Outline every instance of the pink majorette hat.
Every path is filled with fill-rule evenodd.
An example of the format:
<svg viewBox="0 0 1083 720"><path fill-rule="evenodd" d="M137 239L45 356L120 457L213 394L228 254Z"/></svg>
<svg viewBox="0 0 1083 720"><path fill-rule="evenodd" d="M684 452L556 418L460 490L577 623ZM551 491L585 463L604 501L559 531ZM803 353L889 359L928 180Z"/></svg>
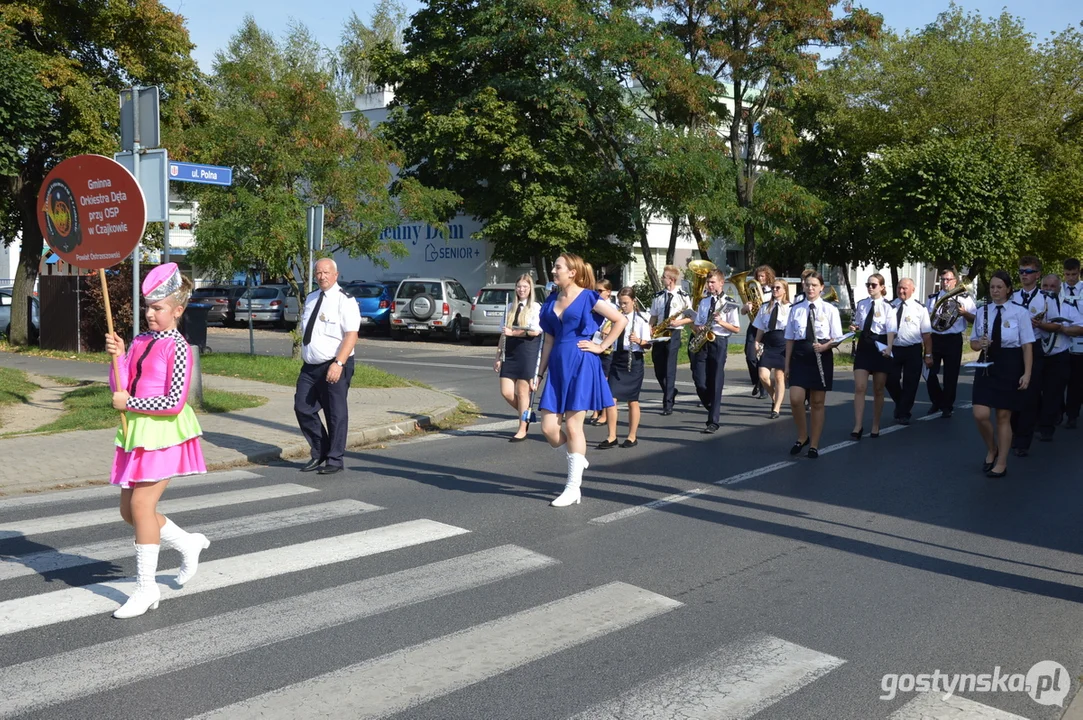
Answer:
<svg viewBox="0 0 1083 720"><path fill-rule="evenodd" d="M156 302L170 296L181 288L181 274L176 263L171 262L159 265L148 273L141 286L143 296L149 302Z"/></svg>

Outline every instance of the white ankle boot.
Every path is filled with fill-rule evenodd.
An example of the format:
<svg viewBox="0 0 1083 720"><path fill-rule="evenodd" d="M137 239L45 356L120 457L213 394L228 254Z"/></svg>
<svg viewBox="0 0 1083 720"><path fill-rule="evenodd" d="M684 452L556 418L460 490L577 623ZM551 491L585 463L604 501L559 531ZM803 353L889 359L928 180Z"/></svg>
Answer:
<svg viewBox="0 0 1083 720"><path fill-rule="evenodd" d="M583 471L590 466L584 455L579 453L567 453L568 465L568 473L565 487L561 495L551 502L551 506L558 507L564 507L574 504L579 504L581 499L581 493L580 489Z"/></svg>
<svg viewBox="0 0 1083 720"><path fill-rule="evenodd" d="M183 585L193 577L197 570L201 551L208 548L210 543L205 535L197 533L189 533L183 530L167 518L160 531L161 542L165 546L179 551L182 557L182 562L178 573L175 579L178 584Z"/></svg>
<svg viewBox="0 0 1083 720"><path fill-rule="evenodd" d="M135 590L124 604L113 613L113 617L123 619L135 617L143 614L149 609L155 609L159 606L160 592L155 576L160 545L152 545L148 544L142 545L136 544L137 568L137 580Z"/></svg>

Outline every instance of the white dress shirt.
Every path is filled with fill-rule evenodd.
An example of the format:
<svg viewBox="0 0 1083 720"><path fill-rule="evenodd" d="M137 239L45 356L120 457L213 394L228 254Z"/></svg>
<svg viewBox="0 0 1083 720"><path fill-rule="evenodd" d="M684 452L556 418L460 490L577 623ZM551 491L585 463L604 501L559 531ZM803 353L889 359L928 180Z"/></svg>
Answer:
<svg viewBox="0 0 1083 720"><path fill-rule="evenodd" d="M886 299L865 298L857 303L852 324L860 330L864 330L866 320L872 311L872 323L869 329L870 333L877 335L884 335L897 332L897 320L895 311Z"/></svg>
<svg viewBox="0 0 1083 720"><path fill-rule="evenodd" d="M778 303L779 310L774 327L768 327L775 302L764 303L752 324L756 328L764 331L764 333L776 330L785 330L788 320L790 310L792 306L786 303Z"/></svg>
<svg viewBox="0 0 1083 720"><path fill-rule="evenodd" d="M814 327L815 337L811 341L824 340L839 340L843 335L840 316L838 309L821 298L812 303L807 300L792 305L785 331L785 339L799 341L805 339L808 317L810 306L814 308Z"/></svg>
<svg viewBox="0 0 1083 720"><path fill-rule="evenodd" d="M343 292L337 283L324 292L324 298L314 325L310 343L302 346L301 356L304 363L315 364L327 362L335 358L345 333L359 331L361 319L360 310L356 300ZM303 333L309 322L322 291L316 290L306 297L301 327ZM355 354L352 347L349 356Z"/></svg>
<svg viewBox="0 0 1083 720"><path fill-rule="evenodd" d="M1001 308L1001 346L1007 348L1020 348L1023 344L1036 342L1028 311L1019 305L1007 301ZM998 306L990 302L977 311L970 340L980 340L986 333L986 323L992 323L995 319L996 310ZM992 335L990 330L989 337L991 343Z"/></svg>
<svg viewBox="0 0 1083 720"><path fill-rule="evenodd" d="M1029 291L1022 289L1013 292L1010 297L1010 301L1028 310L1032 319L1045 311L1045 319L1050 319L1054 316L1048 314L1050 310L1055 310L1055 303L1051 309L1047 304L1048 298L1037 285L1033 290ZM1032 328L1037 342L1046 339L1050 333L1037 328Z"/></svg>
<svg viewBox="0 0 1083 720"><path fill-rule="evenodd" d="M1083 325L1083 316L1074 304L1063 300L1058 296L1046 298L1048 310L1044 321L1049 322L1057 318L1063 318L1069 321L1067 325ZM1056 355L1070 350L1073 345L1073 339L1061 332L1046 333L1046 337L1043 341L1043 350L1048 355Z"/></svg>
<svg viewBox="0 0 1083 720"><path fill-rule="evenodd" d="M650 318L655 324L659 324L674 314L682 313L693 308L693 304L687 293L682 288L675 288L674 291L663 290L656 294L651 304L650 311ZM665 314L667 295L672 296L670 303L669 316ZM653 342L665 342L669 340L669 335L665 335ZM676 328L678 331L682 328Z"/></svg>
<svg viewBox="0 0 1083 720"><path fill-rule="evenodd" d="M710 324L710 329L719 337L729 337L733 332L716 323L710 311L713 298L709 296L701 299L693 324L700 327ZM734 300L724 295L720 295L715 302L715 314L722 314L724 321L739 328L740 324L739 313L741 306Z"/></svg>
<svg viewBox="0 0 1083 720"><path fill-rule="evenodd" d="M514 329L525 329L531 332L541 333L540 319L541 305L531 300L513 301L506 306L503 324L501 328L502 333L514 320L517 308L521 307L518 324L513 326Z"/></svg>
<svg viewBox="0 0 1083 720"><path fill-rule="evenodd" d="M944 331L932 330L933 334L941 335L954 334L960 334L965 332L968 323L967 319L960 314L956 321L951 327ZM963 311L972 314L976 311L976 304L973 298L968 293L954 298ZM931 317L934 308L938 300L948 292L942 289L940 292L930 295L926 301L926 308Z"/></svg>
<svg viewBox="0 0 1083 720"><path fill-rule="evenodd" d="M1065 282L1061 286L1060 294L1062 301L1076 302L1083 298L1083 282L1077 282L1075 286L1072 286Z"/></svg>
<svg viewBox="0 0 1083 720"><path fill-rule="evenodd" d="M642 313L634 312L633 313L624 315L628 321L623 332L623 346L625 350L629 350L634 353L642 354L645 350L645 348L631 342L630 338L634 333L641 342L650 342L650 329L648 320ZM618 345L618 341L616 338L611 347L615 352Z"/></svg>
<svg viewBox="0 0 1083 720"><path fill-rule="evenodd" d="M900 317L899 310L900 305L896 304L892 310L895 315L898 327L894 347L907 347L923 343L923 335L931 332L931 326L929 313L925 306L913 297L909 299L902 304L903 309Z"/></svg>

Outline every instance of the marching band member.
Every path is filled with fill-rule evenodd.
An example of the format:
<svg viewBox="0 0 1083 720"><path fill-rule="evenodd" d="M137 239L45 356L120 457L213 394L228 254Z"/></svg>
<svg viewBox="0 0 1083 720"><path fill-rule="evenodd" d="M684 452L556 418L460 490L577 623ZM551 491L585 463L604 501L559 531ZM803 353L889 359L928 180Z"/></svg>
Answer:
<svg viewBox="0 0 1083 720"><path fill-rule="evenodd" d="M862 438L866 391L870 374L873 378L874 400L874 412L870 437L875 438L879 436L881 415L884 403L884 390L892 363L892 348L896 338L897 315L885 298L886 284L882 274L874 273L868 277L866 284L869 296L856 304L851 331L861 330L854 365L855 390L854 397L854 428L850 436L857 441Z"/></svg>
<svg viewBox="0 0 1083 720"><path fill-rule="evenodd" d="M1046 297L1048 310L1043 322L1038 323L1034 326L1048 332L1046 339L1042 341L1043 369L1041 380L1039 413L1037 425L1040 440L1047 442L1053 439L1055 427L1064 410L1064 401L1071 370L1069 349L1072 343L1072 336L1080 333L1083 328L1076 327L1083 321L1076 307L1061 300L1060 278L1054 273L1043 277L1041 288Z"/></svg>
<svg viewBox="0 0 1083 720"><path fill-rule="evenodd" d="M798 455L805 446L809 446L807 457L818 458L818 446L825 420L824 404L827 391L831 389L833 377L833 349L843 337L838 309L820 298L825 282L819 272L811 271L805 280L806 300L792 305L785 333L786 342L785 374L790 386L790 404L797 431L797 440L790 450L790 455ZM810 397L811 413L811 427L807 427L804 406L806 395Z"/></svg>
<svg viewBox="0 0 1083 720"><path fill-rule="evenodd" d="M1067 419L1065 428L1076 429L1083 400L1083 338L1072 338L1069 354L1070 376L1066 397L1065 412ZM1070 258L1063 262L1063 280L1061 294L1062 302L1069 304L1083 312L1083 308L1079 304L1079 300L1083 298L1083 287L1080 283L1080 259Z"/></svg>
<svg viewBox="0 0 1083 720"><path fill-rule="evenodd" d="M656 294L652 302L650 312L650 323L652 330L660 324L672 320L669 324L673 330L662 335L654 340L651 351L655 375L663 394L663 404L662 415L672 415L676 393L676 377L677 359L682 337L681 328L693 320L684 314L692 305L689 297L686 292L678 287L680 272L676 266L666 264L662 278L664 289Z"/></svg>
<svg viewBox="0 0 1083 720"><path fill-rule="evenodd" d="M1028 310L1009 301L1011 290L1011 278L1004 270L997 270L990 279L989 288L991 300L977 312L970 340L971 349L982 351L984 361L993 363L988 367L978 370L973 387L973 415L987 450L982 468L988 477L998 478L1006 476L1008 451L1012 441L1012 414L1023 406L1026 391L1031 381L1032 353L1035 338ZM991 408L996 410L996 429L993 428Z"/></svg>
<svg viewBox="0 0 1083 720"><path fill-rule="evenodd" d="M612 283L604 278L597 281L595 285L595 291L606 301L617 307L615 300L612 296ZM608 408L595 413L587 423L594 426L605 425ZM611 351L600 355L604 374L608 377L612 358ZM599 331L600 335L595 337L595 341L600 343L602 339L611 329L611 323L603 320L602 325Z"/></svg>
<svg viewBox="0 0 1083 720"><path fill-rule="evenodd" d="M1034 337L1030 378L1021 407L1012 416L1011 421L1013 432L1013 449L1018 457L1028 456L1040 412L1042 377L1044 366L1043 342L1047 339L1049 334L1044 328L1049 327L1042 322L1047 316L1049 309L1046 296L1039 287L1042 265L1035 256L1023 256L1019 262L1019 273L1021 288L1011 295L1010 300L1028 311L1031 317Z"/></svg>
<svg viewBox="0 0 1083 720"><path fill-rule="evenodd" d="M707 278L707 296L700 302L694 322L694 329L697 334L705 330L713 332L715 337L705 345L707 398L709 402L706 406L708 417L704 433L710 434L719 430L720 408L725 376L725 364L727 357L729 337L734 333L740 333L739 305L736 301L722 294L725 278L723 272L716 269L709 272Z"/></svg>
<svg viewBox="0 0 1083 720"><path fill-rule="evenodd" d="M754 318L750 318L745 339L744 352L748 371L753 388L752 393L752 398L768 397L760 378L759 367L759 357L756 345L757 330L753 324ZM773 294L771 288L775 279L775 272L769 265L761 265L753 270L753 275L762 291L760 307L769 302ZM743 309L746 315L752 311L752 302L744 303Z"/></svg>
<svg viewBox="0 0 1083 720"><path fill-rule="evenodd" d="M773 420L779 417L785 390L785 330L791 306L789 299L789 287L784 279L776 278L771 285L771 300L763 305L753 323L756 330L755 344L758 352L762 349L759 359L758 370L762 386L767 390L772 400L772 410L769 416Z"/></svg>
<svg viewBox="0 0 1083 720"><path fill-rule="evenodd" d="M929 295L926 304L932 323L932 360L927 379L927 389L931 405L928 415L940 411L942 418L947 419L952 416L956 395L962 355L962 338L968 323L973 321L976 305L969 293L954 297L958 310L958 317L953 324L945 329L938 329L933 313L937 303L942 297L956 288L958 280L955 270L949 267L940 272L941 290ZM939 373L942 366L944 373L943 386L940 382Z"/></svg>
<svg viewBox="0 0 1083 720"><path fill-rule="evenodd" d="M900 279L897 293L899 298L894 310L896 318L897 332L892 354L893 360L888 373L886 387L895 404L894 418L899 424L908 425L920 382L922 363L930 367L933 361L930 318L927 308L914 297L915 285L911 278Z"/></svg>
<svg viewBox="0 0 1083 720"><path fill-rule="evenodd" d="M710 402L710 395L707 383L706 363L707 359L707 349L705 345L697 351L693 351L692 344L694 333L690 333L686 349L689 360L689 367L700 406L708 409ZM701 301L710 295L705 282L700 297L691 298L693 309L689 311L693 318Z"/></svg>
<svg viewBox="0 0 1083 720"><path fill-rule="evenodd" d="M798 291L793 300L793 304L795 305L806 300L806 281L809 276L815 272L815 270L811 268L806 268L801 274L801 279L799 291Z"/></svg>
<svg viewBox="0 0 1083 720"><path fill-rule="evenodd" d="M585 458L586 442L583 429L586 412L612 406L612 397L598 358L623 332L627 321L624 316L595 292L593 274L580 256L564 253L553 264L552 275L560 291L549 296L540 312L540 324L545 334L538 375L531 384L534 390L547 369L550 373L538 405L542 413L542 431L552 448L567 447L568 474L564 491L550 504L556 508L580 503L582 474L589 465ZM598 315L613 322L613 331L599 344L591 340L599 325Z"/></svg>
<svg viewBox="0 0 1083 720"><path fill-rule="evenodd" d="M640 406L639 399L644 377L644 350L650 343L650 332L649 323L643 315L635 311L635 287L628 286L621 289L618 295L618 302L621 313L628 320L624 330L614 343L613 359L608 377L609 388L615 405L607 410L608 424L608 438L596 448L605 449L617 446L617 402L628 402L629 428L627 438L619 447L630 448L638 445L637 434L640 418Z"/></svg>
<svg viewBox="0 0 1083 720"><path fill-rule="evenodd" d="M541 329L539 320L541 307L534 299L534 281L530 274L524 274L517 281L515 288L515 298L506 306L502 331L498 341L497 357L494 363L494 370L499 373L501 393L505 400L518 412L519 426L517 433L508 441L517 443L526 439L528 424L523 418L530 405L530 383L535 374L540 343Z"/></svg>

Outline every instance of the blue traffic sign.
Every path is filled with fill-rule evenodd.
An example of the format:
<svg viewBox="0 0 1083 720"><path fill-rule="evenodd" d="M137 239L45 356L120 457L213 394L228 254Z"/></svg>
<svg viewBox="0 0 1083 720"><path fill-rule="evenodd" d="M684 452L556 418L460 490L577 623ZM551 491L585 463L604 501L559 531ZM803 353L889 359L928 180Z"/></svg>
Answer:
<svg viewBox="0 0 1083 720"><path fill-rule="evenodd" d="M232 184L232 169L228 167L170 161L169 166L169 179L174 181L191 182L227 186Z"/></svg>

